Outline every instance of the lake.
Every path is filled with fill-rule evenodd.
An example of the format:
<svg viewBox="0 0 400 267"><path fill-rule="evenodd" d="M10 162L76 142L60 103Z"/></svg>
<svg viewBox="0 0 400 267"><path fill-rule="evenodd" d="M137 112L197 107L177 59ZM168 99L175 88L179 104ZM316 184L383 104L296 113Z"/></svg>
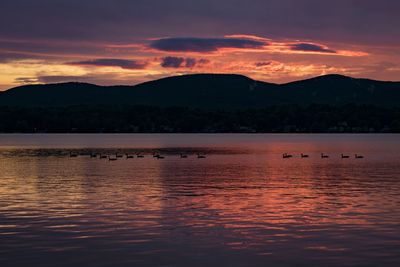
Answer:
<svg viewBox="0 0 400 267"><path fill-rule="evenodd" d="M55 135L11 135L0 135L0 266L246 266L400 266L400 135L382 135L246 134L197 134ZM106 155L119 154L124 156L115 161L89 157L91 153ZM283 159L282 153L292 154L293 158ZM153 154L164 155L164 159L153 158ZM309 154L309 158L300 158L301 153ZM134 159L127 159L125 154L134 155ZM356 159L354 154L363 155L363 159ZM197 152L207 157L198 159ZM345 159L340 158L342 153L350 157ZM181 158L180 153L186 154L189 158ZM322 160L321 153L330 157ZM145 158L136 158L137 153Z"/></svg>

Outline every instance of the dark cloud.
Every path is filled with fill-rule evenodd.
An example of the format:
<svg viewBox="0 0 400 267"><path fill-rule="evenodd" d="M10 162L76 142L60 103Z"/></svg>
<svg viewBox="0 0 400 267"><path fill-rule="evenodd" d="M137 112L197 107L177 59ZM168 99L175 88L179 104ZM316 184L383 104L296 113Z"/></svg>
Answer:
<svg viewBox="0 0 400 267"><path fill-rule="evenodd" d="M4 40L0 38L0 59L2 54L16 55L20 58L29 59L46 59L68 57L71 55L86 55L86 56L102 54L106 53L104 45L102 45L90 42L70 41L61 41L33 39L19 40Z"/></svg>
<svg viewBox="0 0 400 267"><path fill-rule="evenodd" d="M44 83L47 84L55 83L74 82L79 82L95 84L104 85L112 85L121 84L130 85L139 83L144 82L148 80L148 78L139 78L134 75L123 76L117 75L113 73L107 74L102 73L102 74L91 73L86 75L76 75L78 76L70 75L39 75L28 77L22 77L15 79L14 83L21 85L28 84ZM3 86L6 88L11 86L7 86ZM0 88L2 87L0 84Z"/></svg>
<svg viewBox="0 0 400 267"><path fill-rule="evenodd" d="M161 66L165 68L179 68L183 67L188 68L192 68L198 65L208 64L209 60L205 59L186 58L180 57L164 57L161 62Z"/></svg>
<svg viewBox="0 0 400 267"><path fill-rule="evenodd" d="M202 65L210 63L209 62L209 60L205 59L185 58L181 57L165 57L161 59L161 66L165 68L182 68L180 67L192 68L198 65Z"/></svg>
<svg viewBox="0 0 400 267"><path fill-rule="evenodd" d="M150 45L150 47L161 51L174 52L211 52L216 51L221 48L261 48L267 44L266 42L255 40L239 38L164 38L153 41Z"/></svg>
<svg viewBox="0 0 400 267"><path fill-rule="evenodd" d="M255 65L256 67L260 67L267 66L272 64L272 62L256 62Z"/></svg>
<svg viewBox="0 0 400 267"><path fill-rule="evenodd" d="M21 84L28 84L37 83L38 81L38 79L34 77L19 77L15 79L14 83Z"/></svg>
<svg viewBox="0 0 400 267"><path fill-rule="evenodd" d="M18 60L31 59L39 59L40 57L32 55L29 55L21 53L9 52L4 52L0 51L0 63L6 63Z"/></svg>
<svg viewBox="0 0 400 267"><path fill-rule="evenodd" d="M15 79L13 83L20 84L24 84L45 83L53 83L72 82L86 82L92 79L92 77L88 76L56 76L58 75L50 76L39 76L41 75L34 77L20 77Z"/></svg>
<svg viewBox="0 0 400 267"><path fill-rule="evenodd" d="M177 0L137 0L133 1L125 0L112 1L106 0L40 0L40 4L33 0L0 0L0 35L4 38L27 38L102 41L123 42L131 42L135 39L150 38L156 36L189 36L195 32L197 36L221 36L231 33L245 33L276 38L311 39L329 41L349 41L353 43L363 43L400 44L400 37L398 31L400 24L398 13L400 9L400 1L396 0L344 0L330 1L312 0L252 0L250 4L242 0L205 0L199 1Z"/></svg>
<svg viewBox="0 0 400 267"><path fill-rule="evenodd" d="M39 76L35 79L37 79L37 82L44 83L53 83L72 82L87 82L91 80L93 78L89 76Z"/></svg>
<svg viewBox="0 0 400 267"><path fill-rule="evenodd" d="M200 59L196 62L199 64L203 64L202 65L210 63L210 60L206 59Z"/></svg>
<svg viewBox="0 0 400 267"><path fill-rule="evenodd" d="M313 44L309 43L298 43L290 46L291 50L296 51L314 52L331 53L336 53L336 51L334 50L329 49L320 45Z"/></svg>
<svg viewBox="0 0 400 267"><path fill-rule="evenodd" d="M134 60L114 59L97 59L93 60L85 61L71 62L67 64L74 65L90 66L109 67L119 67L125 69L144 69L149 64L146 62Z"/></svg>
<svg viewBox="0 0 400 267"><path fill-rule="evenodd" d="M177 57L166 57L162 59L161 66L165 68L180 68L185 61L185 58Z"/></svg>
<svg viewBox="0 0 400 267"><path fill-rule="evenodd" d="M113 85L119 82L118 77L108 76L104 74L100 75L92 74L87 75L81 75L77 76L71 75L39 75L31 77L21 77L15 79L14 83L21 84L30 84L39 83L50 84L54 83L77 82L91 83L100 84L104 84ZM112 78L116 78L116 81L113 81Z"/></svg>
<svg viewBox="0 0 400 267"><path fill-rule="evenodd" d="M187 58L186 61L186 67L191 68L195 66L197 62L196 63L196 59L192 58Z"/></svg>

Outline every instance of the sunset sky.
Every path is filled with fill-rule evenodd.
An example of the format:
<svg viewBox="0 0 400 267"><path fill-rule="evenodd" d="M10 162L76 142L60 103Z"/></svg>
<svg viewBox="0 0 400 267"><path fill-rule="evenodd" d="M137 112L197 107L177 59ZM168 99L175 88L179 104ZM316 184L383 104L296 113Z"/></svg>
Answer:
<svg viewBox="0 0 400 267"><path fill-rule="evenodd" d="M280 83L331 73L384 80L400 80L400 1L395 0L195 0L0 0L0 91L23 84L77 81L106 85L115 84L134 84L167 76L194 73L234 73L246 75L254 79Z"/></svg>

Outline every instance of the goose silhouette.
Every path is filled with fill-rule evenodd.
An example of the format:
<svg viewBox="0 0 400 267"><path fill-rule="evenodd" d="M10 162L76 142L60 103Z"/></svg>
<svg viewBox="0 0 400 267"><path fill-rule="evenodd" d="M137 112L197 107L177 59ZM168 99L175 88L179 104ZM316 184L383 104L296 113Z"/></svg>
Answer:
<svg viewBox="0 0 400 267"><path fill-rule="evenodd" d="M281 156L285 159L290 158L294 157L292 155L285 153Z"/></svg>
<svg viewBox="0 0 400 267"><path fill-rule="evenodd" d="M108 159L110 161L116 161L117 159L116 155L115 157L109 156Z"/></svg>
<svg viewBox="0 0 400 267"><path fill-rule="evenodd" d="M207 157L203 154L198 153L197 156L198 159L204 159Z"/></svg>
<svg viewBox="0 0 400 267"><path fill-rule="evenodd" d="M330 157L328 156L330 155L327 155L323 153L321 153L321 158L325 159Z"/></svg>

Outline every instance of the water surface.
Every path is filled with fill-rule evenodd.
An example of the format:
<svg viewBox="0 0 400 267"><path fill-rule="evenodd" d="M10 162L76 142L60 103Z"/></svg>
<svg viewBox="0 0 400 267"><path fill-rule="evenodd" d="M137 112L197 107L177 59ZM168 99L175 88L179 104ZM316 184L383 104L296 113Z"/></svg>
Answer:
<svg viewBox="0 0 400 267"><path fill-rule="evenodd" d="M400 135L0 135L0 266L400 266ZM143 154L145 158L109 160L88 157L91 152L106 154L118 153ZM286 152L294 154L294 159L283 159L281 155ZM165 159L157 159L150 156L155 152L165 155ZM207 159L197 159L197 152L206 153ZM186 160L178 157L182 151L190 156ZM321 152L331 155L329 159L320 159ZM362 154L365 159L354 159L354 153ZM311 158L301 159L299 153L307 153ZM351 155L350 159L341 159L340 153ZM80 154L75 158L68 157L70 152Z"/></svg>

